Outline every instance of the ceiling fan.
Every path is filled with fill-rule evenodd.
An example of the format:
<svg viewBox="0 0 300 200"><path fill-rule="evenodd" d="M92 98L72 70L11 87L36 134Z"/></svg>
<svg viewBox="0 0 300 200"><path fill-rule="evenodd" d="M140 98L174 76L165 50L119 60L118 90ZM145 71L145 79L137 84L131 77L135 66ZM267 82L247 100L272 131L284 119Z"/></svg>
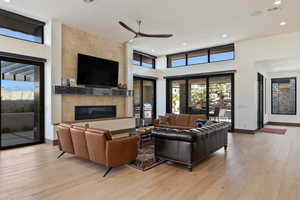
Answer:
<svg viewBox="0 0 300 200"><path fill-rule="evenodd" d="M135 34L134 38L132 39L144 37L157 38L168 38L173 36L173 34L150 34L142 33L141 30L141 26L142 22L141 20L137 20L137 25L138 23L139 28L138 32L134 30L124 23L125 22L119 21L119 23L120 25L129 31Z"/></svg>

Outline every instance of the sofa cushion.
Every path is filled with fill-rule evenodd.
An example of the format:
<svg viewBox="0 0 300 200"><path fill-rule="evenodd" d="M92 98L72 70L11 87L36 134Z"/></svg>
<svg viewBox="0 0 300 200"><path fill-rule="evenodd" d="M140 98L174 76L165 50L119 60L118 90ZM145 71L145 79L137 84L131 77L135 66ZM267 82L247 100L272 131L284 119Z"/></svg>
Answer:
<svg viewBox="0 0 300 200"><path fill-rule="evenodd" d="M73 142L72 141L70 130L70 128L66 126L63 125L65 124L59 124L57 127L57 135L58 137L60 150L61 150L68 153L74 154Z"/></svg>
<svg viewBox="0 0 300 200"><path fill-rule="evenodd" d="M197 127L198 123L197 121L202 120L207 120L207 116L205 115L198 114L200 115L194 114L192 114L190 115L189 126L193 127Z"/></svg>
<svg viewBox="0 0 300 200"><path fill-rule="evenodd" d="M96 133L103 134L105 135L107 140L112 140L112 136L110 131L108 130L99 129L93 128L88 128L87 131Z"/></svg>
<svg viewBox="0 0 300 200"><path fill-rule="evenodd" d="M93 132L88 130L84 133L86 134L86 139L88 147L89 159L97 163L106 164L106 144L107 140L105 135L103 134L99 134L99 132Z"/></svg>
<svg viewBox="0 0 300 200"><path fill-rule="evenodd" d="M168 124L171 125L175 125L176 123L177 115L176 114L168 113L166 115L168 118Z"/></svg>
<svg viewBox="0 0 300 200"><path fill-rule="evenodd" d="M88 149L86 139L85 132L86 131L74 128L72 128L70 129L73 144L74 146L74 151L77 156L87 159L89 159Z"/></svg>
<svg viewBox="0 0 300 200"><path fill-rule="evenodd" d="M175 123L171 125L185 126L189 126L190 116L189 114L180 114L179 116L178 114L175 120Z"/></svg>
<svg viewBox="0 0 300 200"><path fill-rule="evenodd" d="M159 120L160 124L169 124L169 117L167 116L159 116Z"/></svg>

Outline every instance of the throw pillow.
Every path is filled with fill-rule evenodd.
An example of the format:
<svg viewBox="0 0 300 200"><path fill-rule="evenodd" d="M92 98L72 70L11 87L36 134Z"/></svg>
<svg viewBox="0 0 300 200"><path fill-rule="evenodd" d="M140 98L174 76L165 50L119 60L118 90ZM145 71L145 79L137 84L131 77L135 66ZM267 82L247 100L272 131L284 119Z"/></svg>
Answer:
<svg viewBox="0 0 300 200"><path fill-rule="evenodd" d="M160 125L161 124L169 124L169 117L167 116L159 116Z"/></svg>
<svg viewBox="0 0 300 200"><path fill-rule="evenodd" d="M201 127L205 126L205 125L207 121L208 120L197 120L196 122L196 126L197 128L201 128Z"/></svg>

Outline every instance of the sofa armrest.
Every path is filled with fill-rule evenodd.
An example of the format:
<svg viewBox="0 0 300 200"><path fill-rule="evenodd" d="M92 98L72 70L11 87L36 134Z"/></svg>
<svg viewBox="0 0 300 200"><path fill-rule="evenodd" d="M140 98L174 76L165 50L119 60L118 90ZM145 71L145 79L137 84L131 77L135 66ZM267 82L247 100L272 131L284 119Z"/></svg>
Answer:
<svg viewBox="0 0 300 200"><path fill-rule="evenodd" d="M127 164L135 160L137 156L138 152L138 140L139 140L138 136L131 136L129 137L111 140L107 142L106 149L106 153L107 161L106 165L109 167L117 167L122 165Z"/></svg>

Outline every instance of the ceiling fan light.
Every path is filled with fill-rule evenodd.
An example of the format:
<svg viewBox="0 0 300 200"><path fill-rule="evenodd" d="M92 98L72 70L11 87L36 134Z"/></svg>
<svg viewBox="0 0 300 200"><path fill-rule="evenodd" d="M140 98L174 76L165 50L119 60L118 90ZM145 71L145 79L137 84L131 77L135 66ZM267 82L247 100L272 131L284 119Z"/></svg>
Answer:
<svg viewBox="0 0 300 200"><path fill-rule="evenodd" d="M280 22L280 26L285 26L287 23L285 21L281 21L283 22Z"/></svg>
<svg viewBox="0 0 300 200"><path fill-rule="evenodd" d="M281 5L282 1L280 0L275 0L274 5Z"/></svg>
<svg viewBox="0 0 300 200"><path fill-rule="evenodd" d="M94 2L94 0L82 0L86 3L90 3Z"/></svg>
<svg viewBox="0 0 300 200"><path fill-rule="evenodd" d="M222 38L227 38L229 36L226 34L222 34Z"/></svg>

